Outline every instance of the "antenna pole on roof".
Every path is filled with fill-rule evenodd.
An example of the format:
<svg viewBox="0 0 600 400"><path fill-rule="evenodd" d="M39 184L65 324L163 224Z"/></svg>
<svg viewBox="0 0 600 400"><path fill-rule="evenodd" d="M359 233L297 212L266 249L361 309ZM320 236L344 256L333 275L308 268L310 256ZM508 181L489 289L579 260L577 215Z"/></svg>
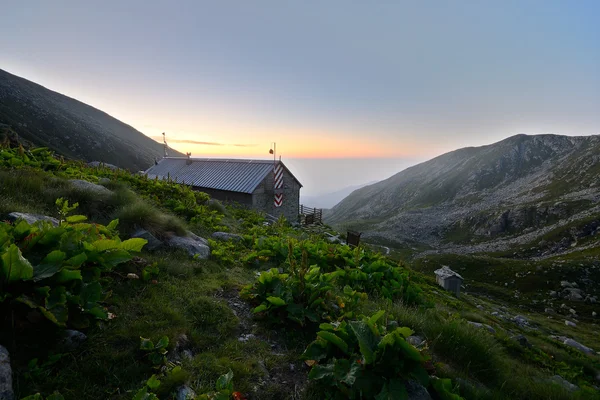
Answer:
<svg viewBox="0 0 600 400"><path fill-rule="evenodd" d="M271 149L269 151L270 154L273 154L274 162L275 165L276 161L276 143L274 142L271 144L273 145Z"/></svg>
<svg viewBox="0 0 600 400"><path fill-rule="evenodd" d="M168 146L166 140L166 135L164 131L162 134L163 135L164 151L164 156L165 158L168 157L168 151L167 153Z"/></svg>

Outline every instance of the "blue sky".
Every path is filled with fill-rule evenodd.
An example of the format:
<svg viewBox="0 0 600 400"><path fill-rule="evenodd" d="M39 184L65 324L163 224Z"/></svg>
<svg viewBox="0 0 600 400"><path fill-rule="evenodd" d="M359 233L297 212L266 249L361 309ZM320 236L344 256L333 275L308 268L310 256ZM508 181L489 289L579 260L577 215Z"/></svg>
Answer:
<svg viewBox="0 0 600 400"><path fill-rule="evenodd" d="M29 0L4 4L0 36L0 67L102 109L153 137L166 130L178 149L199 155L258 156L275 140L282 153L291 157L391 157L422 160L463 146L488 144L518 133L549 133L581 135L600 134L600 2L596 1L346 1L309 2L267 1L242 2L164 1L107 1L97 2ZM219 142L225 146L193 145L187 141Z"/></svg>

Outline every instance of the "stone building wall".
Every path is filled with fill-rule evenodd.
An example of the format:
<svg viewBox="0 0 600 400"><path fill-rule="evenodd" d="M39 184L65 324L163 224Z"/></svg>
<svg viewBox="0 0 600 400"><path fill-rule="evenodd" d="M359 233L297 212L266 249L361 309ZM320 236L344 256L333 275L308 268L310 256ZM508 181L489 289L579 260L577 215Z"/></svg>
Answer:
<svg viewBox="0 0 600 400"><path fill-rule="evenodd" d="M281 207L274 207L274 176L270 172L267 176L255 190L252 195L253 199L253 208L260 210L277 217L282 215L290 222L297 222L299 211L299 199L300 185L284 167L283 184L283 189L279 189L283 192L283 203Z"/></svg>

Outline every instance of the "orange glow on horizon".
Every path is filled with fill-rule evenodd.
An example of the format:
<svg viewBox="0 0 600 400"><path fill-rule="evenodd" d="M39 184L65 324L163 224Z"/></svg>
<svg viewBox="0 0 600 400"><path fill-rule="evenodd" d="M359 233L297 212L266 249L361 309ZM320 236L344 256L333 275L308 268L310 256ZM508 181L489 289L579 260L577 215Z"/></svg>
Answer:
<svg viewBox="0 0 600 400"><path fill-rule="evenodd" d="M351 137L340 137L334 134L288 134L277 141L277 156L292 158L411 158L434 155L429 151L424 153L424 147L417 143L406 143L401 149L395 143L378 140L374 143L366 139ZM169 147L182 153L191 152L194 157L241 158L270 158L269 151L271 144L266 136L277 137L277 135L255 135L263 137L251 137L263 140L247 140L249 135L241 137L240 140L232 141L230 136L228 140L216 141L208 137L204 140L199 140L197 135L182 134L178 135L167 133L167 142ZM161 137L154 135L149 137L161 143ZM427 150L432 150L430 146Z"/></svg>

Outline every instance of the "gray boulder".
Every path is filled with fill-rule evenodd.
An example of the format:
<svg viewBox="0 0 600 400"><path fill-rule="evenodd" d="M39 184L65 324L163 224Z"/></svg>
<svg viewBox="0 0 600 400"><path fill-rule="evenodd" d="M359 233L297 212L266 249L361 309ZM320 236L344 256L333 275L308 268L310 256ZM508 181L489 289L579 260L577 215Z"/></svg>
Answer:
<svg viewBox="0 0 600 400"><path fill-rule="evenodd" d="M550 380L555 383L561 386L567 390L571 392L575 391L579 389L579 387L569 382L559 375L554 375Z"/></svg>
<svg viewBox="0 0 600 400"><path fill-rule="evenodd" d="M102 196L110 195L112 192L108 189L103 186L90 182L83 180L75 179L71 179L70 182L72 186L79 190L96 194Z"/></svg>
<svg viewBox="0 0 600 400"><path fill-rule="evenodd" d="M187 231L187 236L195 240L208 246L208 240L197 235L190 231Z"/></svg>
<svg viewBox="0 0 600 400"><path fill-rule="evenodd" d="M484 329L488 330L490 333L495 334L496 332L494 328L489 325L471 321L467 321L468 323L469 324L477 328Z"/></svg>
<svg viewBox="0 0 600 400"><path fill-rule="evenodd" d="M58 226L59 222L56 218L51 217L42 215L25 213L17 212L13 212L8 215L8 221L14 222L20 219L24 220L28 223L32 225L39 221L45 221L50 222L53 226Z"/></svg>
<svg viewBox="0 0 600 400"><path fill-rule="evenodd" d="M0 346L0 400L14 400L14 394L12 386L12 371L10 363L10 356L8 350L2 346Z"/></svg>
<svg viewBox="0 0 600 400"><path fill-rule="evenodd" d="M154 251L159 249L164 246L162 242L149 232L143 229L140 229L132 234L132 238L141 238L147 240L148 243L143 248L149 251Z"/></svg>
<svg viewBox="0 0 600 400"><path fill-rule="evenodd" d="M175 400L193 400L196 396L196 394L189 386L185 385L178 388L177 389L175 398L177 399Z"/></svg>
<svg viewBox="0 0 600 400"><path fill-rule="evenodd" d="M583 300L583 297L581 289L575 288L567 288L562 291L562 297L565 299L572 301L579 301Z"/></svg>
<svg viewBox="0 0 600 400"><path fill-rule="evenodd" d="M565 346L566 345L575 348L584 353L589 354L595 354L594 350L572 339L568 338L564 341Z"/></svg>
<svg viewBox="0 0 600 400"><path fill-rule="evenodd" d="M224 232L215 232L210 236L214 239L217 240L226 241L230 241L239 242L243 240L243 238L241 235Z"/></svg>
<svg viewBox="0 0 600 400"><path fill-rule="evenodd" d="M519 326L521 327L525 327L529 325L529 321L524 317L520 315L518 315L513 318L513 322Z"/></svg>
<svg viewBox="0 0 600 400"><path fill-rule="evenodd" d="M567 320L565 320L565 325L571 327L575 327L577 326L574 322Z"/></svg>
<svg viewBox="0 0 600 400"><path fill-rule="evenodd" d="M195 235L184 237L174 236L168 239L167 243L170 247L183 250L187 252L191 257L196 257L200 259L209 259L211 252L206 239L201 238Z"/></svg>
<svg viewBox="0 0 600 400"><path fill-rule="evenodd" d="M76 350L79 346L87 340L87 336L83 333L79 331L73 330L65 330L63 333L62 339L59 344L60 347L63 351L68 352Z"/></svg>
<svg viewBox="0 0 600 400"><path fill-rule="evenodd" d="M418 382L413 380L406 381L406 387L408 394L408 400L433 400L426 388Z"/></svg>
<svg viewBox="0 0 600 400"><path fill-rule="evenodd" d="M424 342L423 338L422 338L418 336L409 336L406 340L407 342L416 347L419 347Z"/></svg>

